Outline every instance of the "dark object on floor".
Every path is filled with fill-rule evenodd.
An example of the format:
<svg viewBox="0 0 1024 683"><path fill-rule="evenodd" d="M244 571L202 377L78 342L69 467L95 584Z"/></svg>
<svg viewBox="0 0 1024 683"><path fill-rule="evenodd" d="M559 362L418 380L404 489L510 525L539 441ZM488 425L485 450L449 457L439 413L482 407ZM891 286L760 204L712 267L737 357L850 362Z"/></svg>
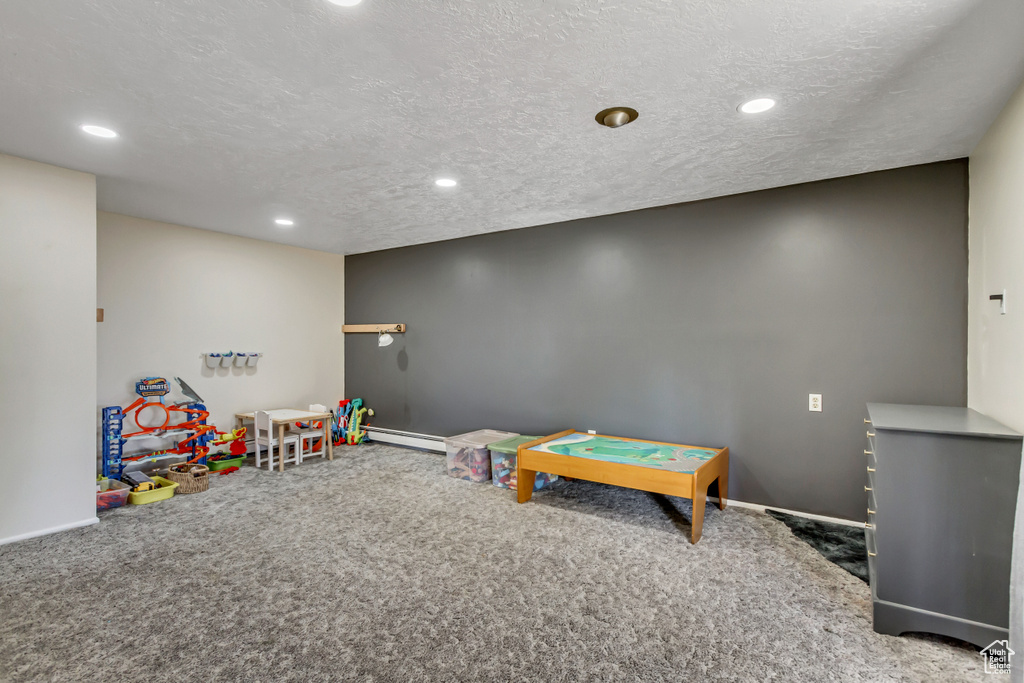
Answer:
<svg viewBox="0 0 1024 683"><path fill-rule="evenodd" d="M786 524L797 537L810 545L825 558L867 583L868 579L868 566L864 530L853 527L799 517L768 509L767 514Z"/></svg>

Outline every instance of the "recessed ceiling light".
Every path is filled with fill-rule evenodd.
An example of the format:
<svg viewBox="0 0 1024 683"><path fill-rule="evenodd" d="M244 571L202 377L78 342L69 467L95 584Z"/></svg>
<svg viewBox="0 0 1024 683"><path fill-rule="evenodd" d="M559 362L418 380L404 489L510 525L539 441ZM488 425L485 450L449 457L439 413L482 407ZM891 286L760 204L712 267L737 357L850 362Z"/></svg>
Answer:
<svg viewBox="0 0 1024 683"><path fill-rule="evenodd" d="M95 125L87 124L80 127L82 131L94 136L106 138L114 138L119 137L117 133L111 129Z"/></svg>
<svg viewBox="0 0 1024 683"><path fill-rule="evenodd" d="M352 7L360 4L362 0L327 0L331 3L339 6L348 7Z"/></svg>
<svg viewBox="0 0 1024 683"><path fill-rule="evenodd" d="M596 115L595 120L600 124L612 128L617 128L627 124L635 120L638 116L638 112L634 109L626 107L615 107L603 110Z"/></svg>
<svg viewBox="0 0 1024 683"><path fill-rule="evenodd" d="M286 227L295 225L293 219L283 218L275 218L275 223L280 226L284 226Z"/></svg>
<svg viewBox="0 0 1024 683"><path fill-rule="evenodd" d="M435 182L436 185L440 187L446 187L444 188L454 187L458 184L456 180L449 178L438 178Z"/></svg>
<svg viewBox="0 0 1024 683"><path fill-rule="evenodd" d="M776 102L775 100L768 98L760 98L746 102L739 107L739 111L750 114L754 114L766 112L775 106Z"/></svg>

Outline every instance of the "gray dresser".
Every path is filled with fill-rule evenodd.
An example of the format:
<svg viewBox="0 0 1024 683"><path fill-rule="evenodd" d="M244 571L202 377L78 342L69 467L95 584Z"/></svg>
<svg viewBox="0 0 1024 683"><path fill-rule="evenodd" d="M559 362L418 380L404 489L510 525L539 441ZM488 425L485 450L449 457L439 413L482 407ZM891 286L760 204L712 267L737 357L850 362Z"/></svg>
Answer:
<svg viewBox="0 0 1024 683"><path fill-rule="evenodd" d="M1010 567L1013 529L1022 451L1022 436L978 412L964 408L868 403L867 410L868 522L866 528L874 628L876 632L895 635L913 630L956 637L983 647L1008 635Z"/></svg>

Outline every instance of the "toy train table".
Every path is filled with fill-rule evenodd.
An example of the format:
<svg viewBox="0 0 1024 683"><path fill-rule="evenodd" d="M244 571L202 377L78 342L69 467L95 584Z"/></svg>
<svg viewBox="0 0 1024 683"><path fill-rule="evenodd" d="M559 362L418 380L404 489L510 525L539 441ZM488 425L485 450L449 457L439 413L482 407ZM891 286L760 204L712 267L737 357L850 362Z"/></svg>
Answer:
<svg viewBox="0 0 1024 683"><path fill-rule="evenodd" d="M719 509L726 509L729 457L728 448L717 449L590 434L568 430L519 445L517 454L518 503L524 503L531 500L536 472L542 472L691 499L693 503L691 526L691 543L696 543L701 537L707 491L711 483L718 479Z"/></svg>

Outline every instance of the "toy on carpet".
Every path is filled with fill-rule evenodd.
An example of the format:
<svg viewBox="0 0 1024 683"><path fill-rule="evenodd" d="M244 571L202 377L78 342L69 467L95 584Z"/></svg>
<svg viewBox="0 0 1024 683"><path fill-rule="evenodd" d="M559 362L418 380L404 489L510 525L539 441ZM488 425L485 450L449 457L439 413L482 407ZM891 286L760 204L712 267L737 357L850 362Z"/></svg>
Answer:
<svg viewBox="0 0 1024 683"><path fill-rule="evenodd" d="M183 455L188 463L205 465L211 446L228 444L229 452L245 448L244 441L245 429L235 430L228 435L207 422L209 414L200 397L180 378L175 378L188 401L165 405L165 396L170 393L169 383L163 377L148 377L136 382L135 388L139 398L126 407L112 406L102 409L102 471L105 478L120 479L126 462L144 462L164 456ZM176 438L182 436L171 448L130 456L123 456L123 445L129 440L148 437ZM138 419L143 410L159 410L156 422L145 427ZM124 434L124 421L130 417L139 430Z"/></svg>
<svg viewBox="0 0 1024 683"><path fill-rule="evenodd" d="M156 482L146 474L138 471L124 473L121 480L130 485L132 492L139 492L152 490L156 488Z"/></svg>
<svg viewBox="0 0 1024 683"><path fill-rule="evenodd" d="M519 435L493 443L488 446L490 453L492 481L496 487L517 490L517 449L521 445L540 438L536 436ZM539 490L559 478L555 475L539 472L535 476L534 491Z"/></svg>
<svg viewBox="0 0 1024 683"><path fill-rule="evenodd" d="M353 415L350 419L350 427L347 434L347 443L350 445L356 445L366 440L367 436L365 428L368 424L368 418L374 415L373 410L365 407L353 408ZM365 415L367 419L365 423L363 421ZM361 402L362 399L356 399Z"/></svg>
<svg viewBox="0 0 1024 683"><path fill-rule="evenodd" d="M146 491L130 492L128 496L128 503L134 505L142 505L169 499L174 496L179 484L163 477L158 476L154 476L152 480L156 483L156 488Z"/></svg>
<svg viewBox="0 0 1024 683"><path fill-rule="evenodd" d="M332 437L334 445L340 445L346 442L345 431L347 427L348 415L351 410L351 401L347 399L343 399L339 401L338 408L332 412L333 416L332 423Z"/></svg>
<svg viewBox="0 0 1024 683"><path fill-rule="evenodd" d="M725 509L728 498L729 449L701 447L579 432L571 429L517 447L517 501L523 504L531 499L536 473L540 471L651 492L692 499L691 530L691 543L697 543L701 537L708 490L717 480L719 508Z"/></svg>
<svg viewBox="0 0 1024 683"><path fill-rule="evenodd" d="M448 467L449 475L456 478L474 481L485 481L490 478L489 459L481 449L475 448L465 448L459 450L455 456L449 460Z"/></svg>
<svg viewBox="0 0 1024 683"><path fill-rule="evenodd" d="M126 502L131 489L129 485L120 481L100 478L97 482L97 491L96 498L98 511L111 509L123 506Z"/></svg>
<svg viewBox="0 0 1024 683"><path fill-rule="evenodd" d="M167 479L180 485L175 494L188 494L208 491L209 483L209 468L204 465L193 464L188 462L171 465L168 470Z"/></svg>
<svg viewBox="0 0 1024 683"><path fill-rule="evenodd" d="M368 435L365 429L369 424L369 418L374 416L374 410L364 407L362 399L358 398L353 400L343 399L339 401L338 408L332 411L331 426L332 441L335 446L346 445L356 445L368 440ZM314 451L320 447L318 443L314 447Z"/></svg>
<svg viewBox="0 0 1024 683"><path fill-rule="evenodd" d="M368 434L365 429L369 424L369 418L374 417L374 410L364 406L362 398L340 400L337 409L331 411L330 430L333 446L347 445L357 445L369 440ZM302 429L323 429L323 421L314 422L296 422L295 427ZM320 439L312 444L312 451L319 451L321 447Z"/></svg>
<svg viewBox="0 0 1024 683"><path fill-rule="evenodd" d="M364 406L362 398L357 398L352 400L344 400L339 402L339 422L342 426L340 442L350 445L356 445L366 440L368 435L364 428L369 425L368 418L374 416L374 410Z"/></svg>
<svg viewBox="0 0 1024 683"><path fill-rule="evenodd" d="M454 478L467 480L475 482L485 482L491 479L491 461L489 445L516 436L514 433L485 429L445 438L446 458L448 474Z"/></svg>

